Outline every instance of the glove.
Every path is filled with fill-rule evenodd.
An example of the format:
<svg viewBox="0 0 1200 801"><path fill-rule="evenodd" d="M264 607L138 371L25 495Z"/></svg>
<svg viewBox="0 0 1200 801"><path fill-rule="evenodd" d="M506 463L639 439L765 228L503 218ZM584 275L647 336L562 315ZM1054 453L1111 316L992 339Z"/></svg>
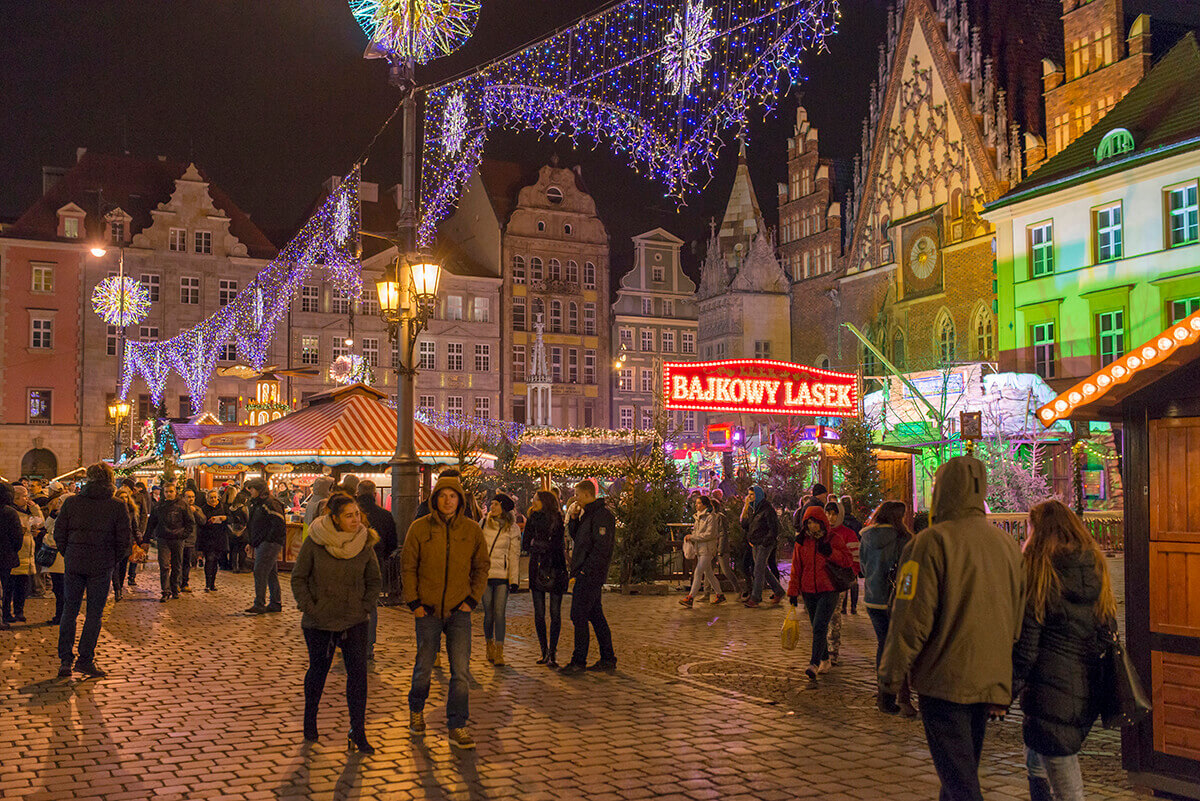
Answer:
<svg viewBox="0 0 1200 801"><path fill-rule="evenodd" d="M831 556L833 550L831 543L823 539L817 543L816 548L817 552L821 554L822 556L827 557Z"/></svg>
<svg viewBox="0 0 1200 801"><path fill-rule="evenodd" d="M519 585L515 583L509 585L509 589L510 593L516 593L519 589Z"/></svg>

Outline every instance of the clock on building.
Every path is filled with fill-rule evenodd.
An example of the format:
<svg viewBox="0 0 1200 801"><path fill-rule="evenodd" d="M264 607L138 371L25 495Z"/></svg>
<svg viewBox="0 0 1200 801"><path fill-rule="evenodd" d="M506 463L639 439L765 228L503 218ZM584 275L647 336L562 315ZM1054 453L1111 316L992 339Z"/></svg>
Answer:
<svg viewBox="0 0 1200 801"><path fill-rule="evenodd" d="M914 240L909 253L909 267L913 274L918 278L923 280L928 279L936 267L938 256L936 241L928 234L922 234Z"/></svg>
<svg viewBox="0 0 1200 801"><path fill-rule="evenodd" d="M905 295L919 294L941 290L944 266L941 262L940 239L938 228L925 220L905 230L903 236L903 257L899 259L904 273L903 284Z"/></svg>

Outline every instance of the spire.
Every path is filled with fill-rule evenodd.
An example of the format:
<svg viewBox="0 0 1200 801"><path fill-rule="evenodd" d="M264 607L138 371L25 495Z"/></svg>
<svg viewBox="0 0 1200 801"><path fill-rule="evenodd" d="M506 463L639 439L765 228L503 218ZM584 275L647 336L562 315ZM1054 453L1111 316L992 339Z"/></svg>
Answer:
<svg viewBox="0 0 1200 801"><path fill-rule="evenodd" d="M742 246L740 250L743 255L749 248L752 239L759 230L759 222L762 216L761 210L748 168L744 140L741 140L738 163L723 219L719 228L720 250L727 260L734 256L737 244Z"/></svg>
<svg viewBox="0 0 1200 801"><path fill-rule="evenodd" d="M532 357L532 361L527 388L527 423L534 426L551 426L552 390L552 377L549 371L544 338L544 323L542 314L537 314L535 322L536 337Z"/></svg>

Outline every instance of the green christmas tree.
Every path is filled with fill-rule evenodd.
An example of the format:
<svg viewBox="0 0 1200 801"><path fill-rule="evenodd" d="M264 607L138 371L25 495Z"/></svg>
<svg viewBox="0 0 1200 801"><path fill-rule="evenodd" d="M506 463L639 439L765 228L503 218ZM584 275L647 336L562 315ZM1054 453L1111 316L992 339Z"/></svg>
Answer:
<svg viewBox="0 0 1200 801"><path fill-rule="evenodd" d="M860 418L845 418L838 428L840 444L844 452L841 461L842 475L841 487L836 488L839 494L851 496L862 520L883 501L876 455L871 447L873 434L870 424Z"/></svg>

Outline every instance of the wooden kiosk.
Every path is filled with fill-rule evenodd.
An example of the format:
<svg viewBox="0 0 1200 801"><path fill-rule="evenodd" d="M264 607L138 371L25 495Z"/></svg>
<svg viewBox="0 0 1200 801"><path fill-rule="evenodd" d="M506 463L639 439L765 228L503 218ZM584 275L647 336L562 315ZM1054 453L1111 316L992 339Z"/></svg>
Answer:
<svg viewBox="0 0 1200 801"><path fill-rule="evenodd" d="M1071 388L1037 411L1043 426L1062 419L1118 421L1123 426L1123 458L1125 546L1126 646L1153 700L1153 714L1139 726L1123 731L1123 763L1135 785L1200 800L1200 311L1179 322Z"/></svg>

